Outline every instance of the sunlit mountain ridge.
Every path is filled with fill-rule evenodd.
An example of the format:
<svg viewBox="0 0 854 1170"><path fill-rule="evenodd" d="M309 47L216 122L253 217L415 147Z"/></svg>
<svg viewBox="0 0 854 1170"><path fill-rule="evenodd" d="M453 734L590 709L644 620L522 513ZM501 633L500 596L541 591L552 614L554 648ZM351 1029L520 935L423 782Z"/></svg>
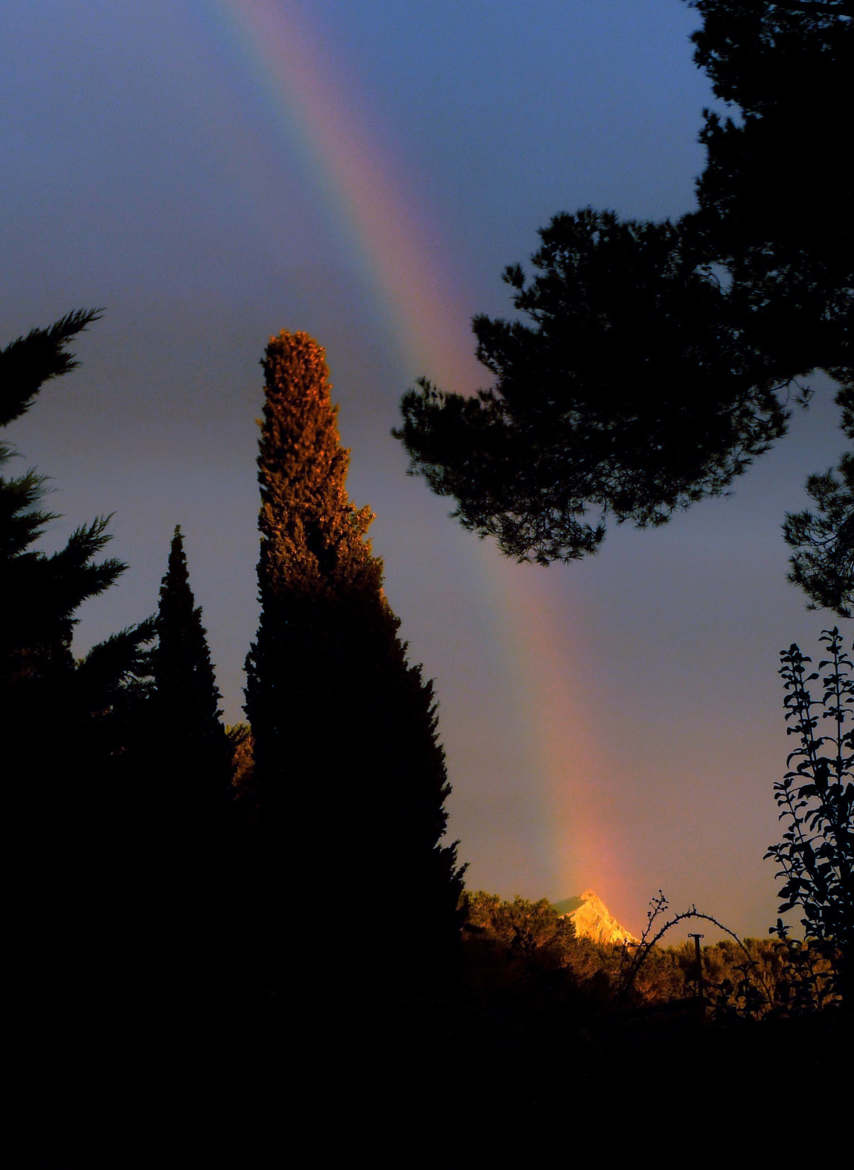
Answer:
<svg viewBox="0 0 854 1170"><path fill-rule="evenodd" d="M636 943L640 940L619 923L609 911L599 896L591 889L587 889L579 896L568 898L553 904L559 916L569 918L575 927L577 936L589 938L598 943L621 944L628 942Z"/></svg>

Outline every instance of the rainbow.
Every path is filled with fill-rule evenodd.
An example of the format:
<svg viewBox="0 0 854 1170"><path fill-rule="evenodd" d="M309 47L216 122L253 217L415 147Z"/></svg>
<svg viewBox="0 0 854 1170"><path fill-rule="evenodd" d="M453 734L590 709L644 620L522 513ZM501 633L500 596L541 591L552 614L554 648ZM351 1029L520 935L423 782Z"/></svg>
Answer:
<svg viewBox="0 0 854 1170"><path fill-rule="evenodd" d="M461 325L470 315L458 276L440 263L442 231L417 204L393 163L357 112L366 105L349 80L346 94L321 45L315 40L300 5L292 0L217 0L217 6L241 49L248 68L261 79L277 117L289 129L295 129L326 198L330 214L343 224L359 265L372 282L378 299L391 322L400 353L416 369L436 368L438 347L441 367L453 374L464 373L467 388L474 389L479 368L473 358L470 334Z"/></svg>
<svg viewBox="0 0 854 1170"><path fill-rule="evenodd" d="M310 28L306 10L293 0L211 0L256 81L263 86L284 132L299 134L309 167L327 200L329 213L343 226L359 265L373 285L379 309L392 323L392 332L406 369L439 371L438 383L474 391L483 372L473 359L464 282L444 255L442 229L413 195L394 161L359 112L367 106L348 77L345 87ZM561 572L511 565L482 542L472 541L482 578L475 586L486 597L495 617L495 635L504 647L508 671L517 681L517 717L528 738L529 756L538 771L543 802L536 838L523 843L530 856L549 858L552 887L539 893L557 899L593 886L610 904L632 901L612 837L607 833L608 811L598 806L595 784L590 782L597 765L596 721L583 695L583 676L593 660L592 649L578 642L572 668L556 651L554 633L560 607ZM514 893L517 876L508 873L506 895Z"/></svg>

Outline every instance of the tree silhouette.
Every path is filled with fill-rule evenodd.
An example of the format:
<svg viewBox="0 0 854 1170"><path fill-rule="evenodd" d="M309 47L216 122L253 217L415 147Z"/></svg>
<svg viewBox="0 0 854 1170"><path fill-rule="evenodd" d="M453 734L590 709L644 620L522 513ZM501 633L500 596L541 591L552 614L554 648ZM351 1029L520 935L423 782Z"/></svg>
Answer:
<svg viewBox="0 0 854 1170"><path fill-rule="evenodd" d="M44 830L51 821L62 836L68 834L68 813L91 797L100 771L122 752L119 712L144 690L148 667L146 647L154 631L148 621L117 634L75 662L70 645L80 605L110 588L126 567L116 559L95 560L109 540L106 516L74 530L63 548L50 554L33 547L55 516L40 507L45 480L32 469L15 478L0 477L0 549L4 602L0 619L0 690L5 714L17 732L11 748L26 782L16 786L20 799L33 803L31 811ZM99 317L99 310L72 311L47 329L35 329L0 351L0 420L7 424L28 410L44 383L77 367L67 348L69 341ZM68 776L83 760L91 778L88 789L82 792ZM15 452L6 444L0 444L0 464L5 464Z"/></svg>
<svg viewBox="0 0 854 1170"><path fill-rule="evenodd" d="M181 529L176 525L170 548L167 571L162 581L157 620L158 639L152 662L158 712L158 749L162 757L160 766L161 782L168 790L169 801L184 822L209 825L211 817L222 816L230 795L231 755L219 709L220 694L216 682L200 608L196 606L190 582Z"/></svg>
<svg viewBox="0 0 854 1170"><path fill-rule="evenodd" d="M148 897L156 909L151 918L150 949L155 957L149 994L158 998L157 1012L173 1036L184 1035L196 1046L209 1030L211 1018L217 1017L221 1031L237 963L229 954L236 942L237 874L233 866L234 838L232 821L231 750L221 721L217 688L200 607L195 605L180 526L176 526L161 587L156 625L158 638L152 658L154 693L148 757L149 838L157 844L158 862L148 879ZM170 972L164 982L158 971Z"/></svg>
<svg viewBox="0 0 854 1170"><path fill-rule="evenodd" d="M842 384L837 401L850 414L854 384L851 345L854 237L839 134L850 119L850 64L854 34L851 2L773 4L762 0L695 0L704 24L694 36L697 63L709 73L716 97L737 107L733 119L706 110L701 138L707 150L707 165L697 184L698 210L673 222L621 221L613 212L588 209L556 216L542 232L530 280L518 264L503 272L521 320L474 318L478 357L496 378L493 387L472 398L440 392L423 378L402 400L403 424L396 433L409 451L411 472L422 474L435 492L455 498L459 522L481 535L494 536L505 554L542 563L583 557L601 545L608 520L655 526L701 498L720 494L786 431L790 402L809 399L800 379L821 367ZM793 575L816 604L851 607L851 577L833 560L830 586L821 584L828 558L852 556L850 496L837 493L830 508L826 494L819 501L822 520L834 533L789 525L785 534L796 549Z"/></svg>
<svg viewBox="0 0 854 1170"><path fill-rule="evenodd" d="M340 445L324 352L307 334L283 332L270 340L263 362L266 389L259 457L261 551L258 572L261 615L257 638L247 660L246 710L253 733L257 852L263 863L262 892L268 988L279 995L294 966L287 942L311 958L301 992L330 1011L344 990L370 1015L386 1015L401 997L435 994L437 984L447 983L459 944L461 876L454 845L441 844L447 821L444 803L449 791L431 684L407 660L395 617L382 590L382 565L365 538L372 512L352 505L344 484L350 455ZM294 910L292 893L301 890L303 911Z"/></svg>
<svg viewBox="0 0 854 1170"><path fill-rule="evenodd" d="M31 469L18 477L0 478L0 571L4 593L0 626L0 698L10 734L6 752L10 874L14 874L9 943L17 1020L26 1038L26 1054L43 1075L51 1067L62 1082L71 1053L87 1050L96 1065L127 1023L134 969L131 938L137 919L139 776L132 765L140 727L139 714L149 694L149 644L154 624L146 621L116 634L75 661L71 643L80 604L105 592L126 568L116 559L97 560L108 540L106 516L78 528L56 553L44 553L34 546L54 516L40 507L45 479ZM5 425L24 414L46 382L76 367L68 342L100 316L97 310L72 311L47 329L35 329L0 351L0 419ZM8 444L1 444L0 461L5 464L14 452ZM61 1092L74 1092L67 1078Z"/></svg>
<svg viewBox="0 0 854 1170"><path fill-rule="evenodd" d="M832 470L807 478L807 491L815 504L815 511L806 510L796 514L787 514L784 529L785 539L792 549L790 580L802 588L810 600L809 608L827 607L842 617L854 616L854 456L850 452L843 455L836 473ZM845 412L844 429L849 438L854 438L854 414L849 407Z"/></svg>
<svg viewBox="0 0 854 1170"><path fill-rule="evenodd" d="M33 546L56 515L39 508L46 480L32 469L17 477L0 479L0 547L3 559L4 597L0 633L4 690L8 688L7 703L20 694L22 713L39 705L36 688L49 687L52 679L68 674L74 667L70 649L76 611L84 601L101 593L113 584L125 567L115 559L94 561L109 539L106 530L108 518L104 516L74 531L63 549L51 555L36 551ZM67 350L67 343L101 315L95 310L73 311L47 329L34 329L25 337L19 337L0 352L0 422L6 426L28 410L44 382L76 368L77 362ZM6 464L15 451L5 443L0 444L0 464Z"/></svg>

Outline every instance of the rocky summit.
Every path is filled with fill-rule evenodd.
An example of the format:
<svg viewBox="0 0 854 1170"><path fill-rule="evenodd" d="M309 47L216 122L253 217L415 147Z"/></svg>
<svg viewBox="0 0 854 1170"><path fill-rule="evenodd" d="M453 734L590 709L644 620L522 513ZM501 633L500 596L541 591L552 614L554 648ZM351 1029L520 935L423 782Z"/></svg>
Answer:
<svg viewBox="0 0 854 1170"><path fill-rule="evenodd" d="M598 943L622 944L639 942L636 936L623 927L611 914L599 896L589 888L579 896L566 899L553 905L559 916L569 918L573 923L578 937L587 937Z"/></svg>

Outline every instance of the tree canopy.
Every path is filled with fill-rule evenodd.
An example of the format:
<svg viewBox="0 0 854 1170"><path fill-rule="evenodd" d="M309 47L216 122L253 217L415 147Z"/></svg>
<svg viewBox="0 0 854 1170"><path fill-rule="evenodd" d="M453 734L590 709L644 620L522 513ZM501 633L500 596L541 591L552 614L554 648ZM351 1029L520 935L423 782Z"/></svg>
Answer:
<svg viewBox="0 0 854 1170"><path fill-rule="evenodd" d="M854 27L850 2L770 4L764 0L695 0L703 25L694 35L695 59L711 78L715 96L733 109L731 118L706 110L700 137L707 150L706 168L697 181L698 209L674 221L640 221L589 208L556 215L541 232L531 277L516 263L504 271L517 315L512 321L479 315L473 321L478 357L494 377L494 385L472 397L442 392L424 378L402 398L403 425L395 432L409 451L411 472L423 475L434 492L454 498L459 522L481 536L492 536L506 555L545 563L577 559L599 548L609 520L656 526L703 497L719 495L786 431L792 404L808 402L804 378L819 368L840 382L838 401L849 420L854 401L851 337L854 297L854 240L842 144L851 112L850 81ZM790 520L785 532L795 551L792 575L817 605L851 606L852 516L847 464L842 461L842 488L811 481L817 514Z"/></svg>

